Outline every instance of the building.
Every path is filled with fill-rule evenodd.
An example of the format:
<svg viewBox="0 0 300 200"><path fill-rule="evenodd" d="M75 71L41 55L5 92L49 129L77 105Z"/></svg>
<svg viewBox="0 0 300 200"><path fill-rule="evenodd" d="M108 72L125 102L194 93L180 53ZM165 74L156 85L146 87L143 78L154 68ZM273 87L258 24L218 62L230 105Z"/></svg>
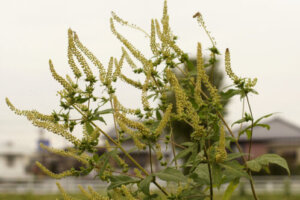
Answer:
<svg viewBox="0 0 300 200"><path fill-rule="evenodd" d="M270 131L262 127L254 127L252 139L251 156L253 157L257 157L263 154L268 153L274 153L284 157L287 161L291 170L298 174L300 171L298 168L300 169L300 127L297 126L287 121L280 118L274 118L263 123L270 125ZM249 141L245 133L240 137L239 142L244 152L248 152L249 146ZM236 135L238 133L238 129L233 131Z"/></svg>
<svg viewBox="0 0 300 200"><path fill-rule="evenodd" d="M0 182L3 181L24 181L31 177L28 172L26 168L28 165L30 161L30 157L31 153L27 148L19 145L15 145L12 141L10 141L0 145Z"/></svg>

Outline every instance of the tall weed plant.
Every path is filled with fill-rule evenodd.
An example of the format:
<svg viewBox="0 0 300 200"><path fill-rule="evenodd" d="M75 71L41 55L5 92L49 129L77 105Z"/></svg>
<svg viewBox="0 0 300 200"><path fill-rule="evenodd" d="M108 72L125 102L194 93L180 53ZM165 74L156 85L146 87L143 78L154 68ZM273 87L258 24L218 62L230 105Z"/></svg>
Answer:
<svg viewBox="0 0 300 200"><path fill-rule="evenodd" d="M65 150L57 149L41 145L44 150L63 156L71 157L82 163L83 167L79 169L72 168L61 173L54 173L49 170L40 162L35 163L46 175L59 179L69 176L84 176L93 171L97 171L97 178L108 183L106 195L99 194L92 188L79 187L87 199L190 199L213 199L215 189L227 184L227 188L222 199L229 199L242 178L249 179L254 199L258 199L255 191L255 187L251 172L257 172L263 169L267 169L270 163L276 164L284 168L289 174L289 169L285 160L276 154L265 154L254 159L250 156L252 142L253 128L257 126L269 129L269 125L260 123L262 119L271 116L270 114L254 120L249 100L249 93L257 94L254 88L258 79L244 78L240 77L234 73L231 67L229 49L225 50L225 72L234 84L222 92L214 86L214 76L207 74L206 69L213 70L220 54L215 41L208 30L200 13L196 13L194 17L205 32L211 42L209 49L210 57L204 60L202 44L197 43L197 67L192 64L187 53L182 50L177 44L177 38L171 30L166 0L164 1L162 20L151 20L151 32L148 33L139 27L122 19L113 12L110 21L111 31L122 44L122 54L120 58L111 57L106 68L99 59L81 43L78 36L73 30L69 29L68 34L68 62L73 74L64 77L58 74L55 70L53 62L49 60L50 71L53 77L63 87L58 93L60 100L60 110L47 115L34 110L21 110L17 108L6 97L6 102L10 109L18 115L25 116L33 125L47 130L61 136L73 144L72 148ZM222 103L235 96L239 96L247 108L247 112L243 112L243 118L237 121L232 125L244 123L237 135L232 132L231 126L227 124L221 113L223 109ZM141 91L142 108L129 108L121 103L116 95L116 84L119 80ZM126 26L144 33L153 55L148 57L135 47L117 29L116 24ZM176 144L173 137L172 122L183 121L192 128L191 141L180 144ZM137 150L149 152L150 169L145 169L124 147L122 143L128 139L132 140ZM114 118L115 138L103 130L106 114L111 114ZM164 158L160 140L171 146L173 155L173 160L169 161ZM249 140L249 149L244 153L239 144L239 137L245 133ZM101 135L105 138L106 152L101 155L97 153L99 141ZM80 140L72 134L73 130L81 126L83 136ZM153 158L155 154L161 167L157 172L153 168ZM136 76L132 78L123 73L125 67L129 67ZM61 185L57 183L64 199L74 199L66 193ZM128 160L135 165L134 174L128 172ZM167 97L173 93L175 97L175 103L170 103ZM165 183L173 182L175 189L167 189ZM100 72L94 75L91 65ZM232 144L236 146L237 152L231 151ZM179 162L183 157L187 158L185 163ZM100 88L102 96L97 96ZM120 154L125 155L126 159L121 158ZM150 189L150 183L155 186ZM108 104L110 108L104 107Z"/></svg>

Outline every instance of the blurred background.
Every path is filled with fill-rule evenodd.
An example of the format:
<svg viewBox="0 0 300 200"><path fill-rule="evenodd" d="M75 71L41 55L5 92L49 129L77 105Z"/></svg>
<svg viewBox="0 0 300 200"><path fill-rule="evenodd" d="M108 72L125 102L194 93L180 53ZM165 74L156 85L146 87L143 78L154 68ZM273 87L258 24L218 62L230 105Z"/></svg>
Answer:
<svg viewBox="0 0 300 200"><path fill-rule="evenodd" d="M5 97L9 98L15 106L21 109L36 109L43 113L49 113L59 108L59 98L55 93L62 88L51 76L47 60L52 59L58 73L62 74L71 73L67 59L67 28L75 30L84 44L107 66L110 56L119 58L121 54L121 44L111 33L109 24L110 12L114 11L122 18L137 25L150 33L150 22L152 18L161 19L163 0L146 1L134 0L123 1L119 0L89 0L85 1L73 0L55 0L49 1L29 0L25 1L11 0L0 0L0 95L0 193L57 193L53 180L49 180L38 171L34 165L34 160L41 160L49 166L58 171L76 164L71 161L62 162L58 157L50 156L38 148L40 142L52 147L65 148L70 145L58 136L38 129L30 124L24 117L17 116L9 110L5 103ZM187 1L169 0L168 5L171 25L173 33L178 36L178 45L193 58L196 54L196 44L201 41L204 51L211 46L207 37L192 16L199 11L203 16L209 30L216 39L217 46L221 53L219 68L223 70L224 49L230 48L233 71L240 76L257 77L258 81L256 88L259 94L250 96L255 118L274 112L279 112L276 117L269 120L271 130L265 133L261 130L256 130L258 135L254 137L255 146L253 152L256 156L268 152L278 153L287 159L294 175L289 178L285 177L281 171L274 169L274 174L268 178L257 178L258 187L263 191L279 191L284 194L297 192L295 188L300 187L300 116L300 92L298 80L300 73L300 1L294 0L209 0L191 0ZM149 43L142 33L125 28L121 31L135 46L143 51L146 55L150 55ZM136 90L119 84L120 90L116 92L123 104L134 107L140 104L140 98L136 98ZM226 120L231 123L241 118L242 104L238 98L228 104ZM107 185L92 180L92 176L79 180L101 188ZM102 128L107 131L111 130L112 120L108 119L108 124ZM67 179L70 191L75 190L72 186L78 183ZM231 84L230 80L225 76L222 88Z"/></svg>

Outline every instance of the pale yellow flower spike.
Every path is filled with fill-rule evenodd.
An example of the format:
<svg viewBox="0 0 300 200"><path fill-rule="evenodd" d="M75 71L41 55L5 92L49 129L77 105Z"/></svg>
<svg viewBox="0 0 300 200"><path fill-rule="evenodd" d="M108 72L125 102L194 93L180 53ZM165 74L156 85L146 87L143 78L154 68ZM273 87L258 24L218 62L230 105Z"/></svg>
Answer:
<svg viewBox="0 0 300 200"><path fill-rule="evenodd" d="M60 75L59 76L55 70L51 60L49 60L50 71L51 71L53 78L59 82L67 91L72 92L74 90L72 86L63 78Z"/></svg>
<svg viewBox="0 0 300 200"><path fill-rule="evenodd" d="M74 59L73 58L74 54L73 56L72 47L73 49L72 44L74 43L73 38L73 32L70 28L68 31L68 41L69 39L68 46L68 50L67 54L68 58L68 62L76 78L80 78L82 75L81 71L79 69L75 63Z"/></svg>
<svg viewBox="0 0 300 200"><path fill-rule="evenodd" d="M143 89L143 85L138 81L133 80L129 78L123 74L121 72L120 77L120 78L128 84L133 86L134 87L138 89Z"/></svg>
<svg viewBox="0 0 300 200"><path fill-rule="evenodd" d="M112 80L115 81L116 81L117 77L119 77L121 72L121 69L123 65L125 56L124 53L123 53L119 62L118 61L115 57L114 62L116 68L112 76Z"/></svg>
<svg viewBox="0 0 300 200"><path fill-rule="evenodd" d="M107 71L105 79L105 83L108 85L110 85L112 80L113 63L113 57L111 57L109 62Z"/></svg>
<svg viewBox="0 0 300 200"><path fill-rule="evenodd" d="M87 57L97 68L98 66L99 72L99 77L101 82L104 83L105 79L105 76L106 72L104 66L102 64L93 53L86 48L80 41L76 33L74 33L74 40L76 45Z"/></svg>
<svg viewBox="0 0 300 200"><path fill-rule="evenodd" d="M76 49L75 43L73 43L73 40L70 40L71 44L70 42L69 46L70 44L70 48L72 52L73 53L80 64L87 78L87 79L91 80L94 79L93 73L92 72L88 64L83 56L80 52L80 51ZM73 33L75 37L75 33L71 30L70 31L71 37L73 37L72 33ZM74 40L75 42L75 38L74 36ZM79 46L78 47L80 50ZM77 40L78 42L78 39Z"/></svg>
<svg viewBox="0 0 300 200"><path fill-rule="evenodd" d="M146 136L149 136L150 134L150 130L143 124L139 122L128 119L127 117L120 113L117 114L118 119L129 127L136 129L138 129L141 133L142 134Z"/></svg>
<svg viewBox="0 0 300 200"><path fill-rule="evenodd" d="M212 98L214 103L218 103L220 101L220 97L218 93L218 91L215 86L210 83L208 75L207 75L203 65L199 65L199 67L197 63L197 75L199 72L199 77L200 75L201 79L208 90ZM199 57L202 55L202 51L201 46L198 42L197 53L197 57ZM198 59L200 58L196 58Z"/></svg>
<svg viewBox="0 0 300 200"><path fill-rule="evenodd" d="M166 126L170 118L171 113L172 109L172 104L169 104L164 114L164 115L157 128L155 131L155 136L157 136L157 137L161 135L162 133L162 132Z"/></svg>
<svg viewBox="0 0 300 200"><path fill-rule="evenodd" d="M197 71L196 84L194 92L194 97L196 101L196 103L200 106L203 102L202 98L201 97L201 72L203 68L203 59L202 54L201 45L202 44L198 43L197 60Z"/></svg>
<svg viewBox="0 0 300 200"><path fill-rule="evenodd" d="M145 178L143 177L141 171L139 170L140 169L134 168L134 172L136 176L137 177L143 179Z"/></svg>
<svg viewBox="0 0 300 200"><path fill-rule="evenodd" d="M105 197L96 192L91 186L88 186L88 188L92 196L93 200L109 200L109 198L107 197Z"/></svg>
<svg viewBox="0 0 300 200"><path fill-rule="evenodd" d="M217 163L224 162L224 161L227 157L227 152L225 146L225 131L222 123L219 123L220 127L220 134L219 141L219 145L217 149L216 157L216 161Z"/></svg>
<svg viewBox="0 0 300 200"><path fill-rule="evenodd" d="M74 200L74 198L73 198L67 194L61 185L57 182L56 183L56 184L60 192L63 196L63 199L66 200Z"/></svg>
<svg viewBox="0 0 300 200"><path fill-rule="evenodd" d="M67 157L71 157L86 165L90 164L89 163L88 158L88 156L83 154L82 155L78 155L72 152L59 149L57 149L45 146L44 144L40 143L40 147L43 149L47 150L49 152L62 156Z"/></svg>
<svg viewBox="0 0 300 200"><path fill-rule="evenodd" d="M36 165L46 174L51 177L56 179L60 179L68 176L72 176L74 174L69 170L67 170L61 173L55 174L57 173L54 173L49 170L43 165L40 162L36 161Z"/></svg>
<svg viewBox="0 0 300 200"><path fill-rule="evenodd" d="M141 150L145 148L147 146L139 140L139 138L141 134L140 134L137 132L127 127L122 121L118 120L117 119L118 124L122 130L126 133L131 136L137 148Z"/></svg>
<svg viewBox="0 0 300 200"><path fill-rule="evenodd" d="M163 38L162 34L158 20L155 19L155 25L158 38L162 41L163 39L161 38Z"/></svg>
<svg viewBox="0 0 300 200"><path fill-rule="evenodd" d="M180 116L182 116L184 108L184 105L187 100L187 98L179 84L177 79L173 72L169 69L167 69L166 72L167 77L173 89L175 94L176 104L177 114Z"/></svg>
<svg viewBox="0 0 300 200"><path fill-rule="evenodd" d="M228 47L225 52L225 70L227 74L234 82L238 82L239 79L237 75L234 74L231 67L230 54Z"/></svg>
<svg viewBox="0 0 300 200"><path fill-rule="evenodd" d="M163 16L161 22L163 26L163 35L168 38L169 38L170 34L169 19L168 13L167 0L164 1Z"/></svg>
<svg viewBox="0 0 300 200"><path fill-rule="evenodd" d="M28 115L27 118L33 122L31 123L35 126L40 127L38 128L43 128L58 135L60 135L72 143L76 146L77 146L80 144L80 140L78 139L66 130L66 129L63 125L57 124L50 122L45 122L37 120L32 115Z"/></svg>
<svg viewBox="0 0 300 200"><path fill-rule="evenodd" d="M113 12L111 12L113 19L119 23L125 26L127 26L142 32L144 33L146 37L150 37L150 36L146 31L134 24L132 24L122 19Z"/></svg>
<svg viewBox="0 0 300 200"><path fill-rule="evenodd" d="M131 194L130 192L125 185L121 185L121 189L127 200L136 200Z"/></svg>
<svg viewBox="0 0 300 200"><path fill-rule="evenodd" d="M199 25L202 26L202 27L206 33L209 38L211 42L214 47L216 46L216 42L214 37L211 36L211 32L207 30L207 28L205 24L205 22L202 16L198 11L193 17L196 18Z"/></svg>
<svg viewBox="0 0 300 200"><path fill-rule="evenodd" d="M39 112L35 110L27 111L29 110L20 110L16 108L15 107L9 100L10 99L6 98L6 103L8 106L15 114L20 115L26 116L30 115L35 117L34 118L44 121L48 121L52 122L54 121L54 117L51 115L46 115Z"/></svg>
<svg viewBox="0 0 300 200"><path fill-rule="evenodd" d="M148 110L150 109L150 105L147 97L147 92L149 84L149 82L151 78L151 72L150 69L147 73L147 75L144 83L142 89L142 99L141 97L143 108L144 106L144 110Z"/></svg>
<svg viewBox="0 0 300 200"><path fill-rule="evenodd" d="M90 200L94 200L93 199L92 195L87 192L81 185L78 185L79 188L82 194Z"/></svg>
<svg viewBox="0 0 300 200"><path fill-rule="evenodd" d="M151 30L150 45L151 49L153 54L155 55L159 55L157 46L156 42L156 38L155 25L153 18L151 21Z"/></svg>
<svg viewBox="0 0 300 200"><path fill-rule="evenodd" d="M143 54L138 50L125 38L119 33L116 30L114 25L113 18L110 19L111 29L112 33L123 43L132 54L135 58L136 58L143 64L145 69L149 66L149 62Z"/></svg>
<svg viewBox="0 0 300 200"><path fill-rule="evenodd" d="M125 49L125 48L122 47L122 51L124 55L127 62L132 69L137 69L137 66L136 65L130 57Z"/></svg>
<svg viewBox="0 0 300 200"><path fill-rule="evenodd" d="M116 96L114 94L113 99L114 103L114 107L123 112L130 114L140 113L140 109L132 109L124 107L118 100Z"/></svg>

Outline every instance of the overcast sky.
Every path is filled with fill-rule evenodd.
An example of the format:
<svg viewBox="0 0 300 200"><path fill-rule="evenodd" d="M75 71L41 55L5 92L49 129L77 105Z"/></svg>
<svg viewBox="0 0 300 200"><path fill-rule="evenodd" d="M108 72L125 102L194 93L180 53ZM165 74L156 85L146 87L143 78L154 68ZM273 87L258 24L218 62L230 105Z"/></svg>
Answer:
<svg viewBox="0 0 300 200"><path fill-rule="evenodd" d="M151 18L161 18L163 1L159 0L144 1L138 0L92 0L81 1L77 0L64 1L60 0L43 1L39 0L0 0L0 92L0 145L7 141L12 140L29 148L35 149L38 130L22 117L16 116L7 108L4 98L8 96L16 106L23 109L37 109L45 113L51 113L53 109L57 108L58 102L56 91L60 89L60 85L51 77L48 65L49 57L53 60L56 70L61 74L70 73L67 61L67 31L69 27L76 31L82 42L107 66L109 56L120 57L120 42L111 34L109 24L110 12L114 11L121 17L149 31ZM296 0L200 0L169 0L170 23L173 31L179 38L178 42L182 49L191 55L195 55L197 42L202 42L204 49L208 48L209 42L203 31L192 17L196 12L200 11L204 17L208 28L216 39L218 48L222 53L221 60L226 48L230 48L233 71L240 76L257 77L258 83L256 88L260 94L250 97L255 118L273 112L281 112L277 115L300 126L299 108L300 92L298 80L300 73L300 1ZM147 39L141 34L134 31L121 28L122 32L139 48L149 52ZM136 105L140 101L132 90L123 85L119 94L123 104ZM233 110L227 117L228 122L232 122L240 118L241 102L237 99L229 106ZM47 132L46 136L50 138L53 146L60 146L64 144L62 139ZM227 80L227 86L231 81Z"/></svg>

